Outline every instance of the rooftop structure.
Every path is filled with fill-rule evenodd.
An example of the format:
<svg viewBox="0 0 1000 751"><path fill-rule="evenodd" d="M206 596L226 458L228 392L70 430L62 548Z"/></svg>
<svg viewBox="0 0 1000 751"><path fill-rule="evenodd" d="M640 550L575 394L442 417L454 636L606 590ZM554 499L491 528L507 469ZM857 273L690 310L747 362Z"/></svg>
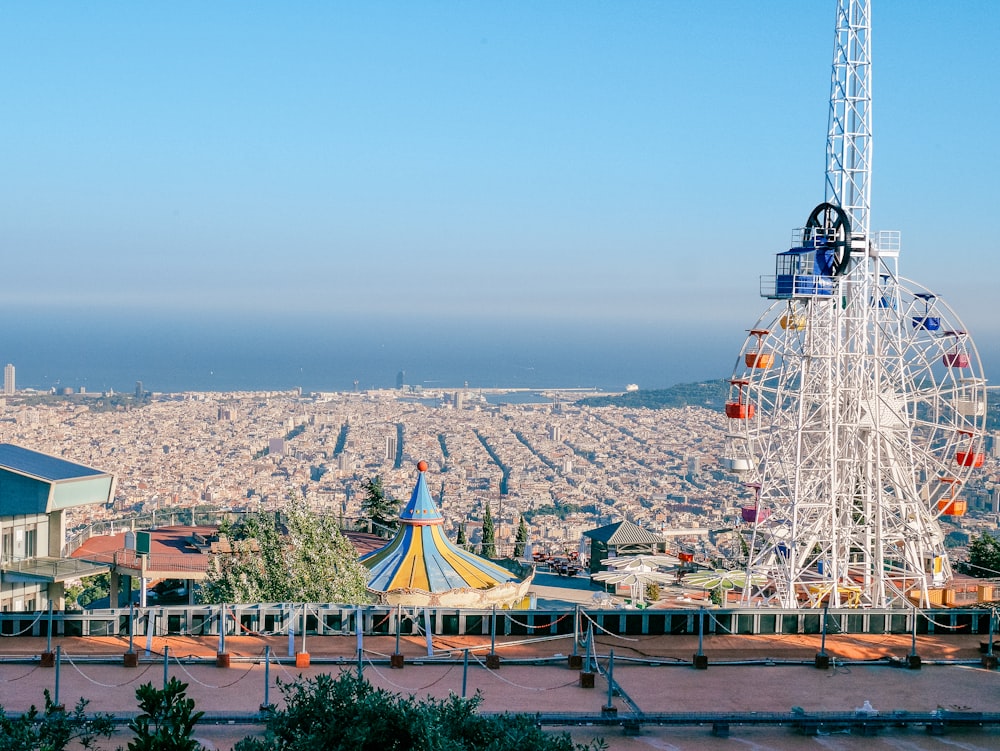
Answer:
<svg viewBox="0 0 1000 751"><path fill-rule="evenodd" d="M604 561L610 557L629 555L653 555L666 553L666 541L663 536L652 532L629 521L625 520L585 532L583 536L591 541L591 548L589 557L591 573L605 569Z"/></svg>
<svg viewBox="0 0 1000 751"><path fill-rule="evenodd" d="M50 600L57 609L63 607L64 581L107 570L106 566L88 563L63 557L65 541L64 512L68 509L90 504L107 504L113 496L115 481L114 475L53 456L11 444L0 444L0 539L3 543L0 561L0 611L30 611L45 608Z"/></svg>

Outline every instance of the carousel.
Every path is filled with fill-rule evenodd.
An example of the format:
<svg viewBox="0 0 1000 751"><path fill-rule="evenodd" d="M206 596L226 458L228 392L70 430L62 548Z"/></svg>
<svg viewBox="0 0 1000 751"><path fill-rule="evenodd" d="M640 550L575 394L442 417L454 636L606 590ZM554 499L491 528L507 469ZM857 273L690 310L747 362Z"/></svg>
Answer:
<svg viewBox="0 0 1000 751"><path fill-rule="evenodd" d="M443 529L444 519L427 489L425 478L427 462L419 461L417 481L409 501L400 514L400 526L394 538L382 548L362 556L361 561L370 571L368 590L379 604L400 605L405 607L516 608L527 602L532 575L520 580L511 570L461 548L446 537Z"/></svg>

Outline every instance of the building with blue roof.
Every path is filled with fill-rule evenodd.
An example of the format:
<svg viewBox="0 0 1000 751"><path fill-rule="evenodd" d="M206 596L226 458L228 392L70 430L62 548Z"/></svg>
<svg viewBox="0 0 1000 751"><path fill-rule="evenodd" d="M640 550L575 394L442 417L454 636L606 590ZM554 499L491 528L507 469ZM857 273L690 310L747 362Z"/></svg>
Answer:
<svg viewBox="0 0 1000 751"><path fill-rule="evenodd" d="M64 583L68 580L106 571L108 567L65 557L65 510L81 506L109 502L113 496L116 478L112 474L12 444L0 444L0 612L31 611L47 608L50 599L57 610L64 607Z"/></svg>

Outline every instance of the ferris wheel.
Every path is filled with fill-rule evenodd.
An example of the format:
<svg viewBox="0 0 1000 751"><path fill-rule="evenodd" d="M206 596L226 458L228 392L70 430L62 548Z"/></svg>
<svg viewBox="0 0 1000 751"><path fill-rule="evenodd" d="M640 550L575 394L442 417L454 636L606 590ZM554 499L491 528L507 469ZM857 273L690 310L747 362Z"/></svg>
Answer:
<svg viewBox="0 0 1000 751"><path fill-rule="evenodd" d="M746 552L746 582L761 582L743 589L743 603L797 607L931 604L931 592L952 578L940 520L963 515L968 507L961 494L970 474L982 465L987 387L979 355L967 330L950 307L930 290L899 277L899 232L870 233L871 113L870 0L838 0L827 139L826 200L812 211L787 250L776 254L774 276L761 277L761 295L772 303L749 331L730 379L731 392L724 409L730 425L722 465L743 477L747 501L739 511Z"/></svg>
<svg viewBox="0 0 1000 751"><path fill-rule="evenodd" d="M851 260L832 240L838 232L829 221L826 229L808 226L796 233L792 250L778 255L776 276L762 279L762 294L774 301L749 331L732 374L726 412L730 427L723 465L744 477L753 499L741 508L742 531L750 551L748 571L768 574L768 585L744 597L761 597L787 607L822 604L887 606L900 599L927 599L929 589L952 577L938 518L962 516L968 507L960 492L970 474L984 463L985 382L978 350L956 314L938 295L897 275L898 233L880 233L863 257Z"/></svg>

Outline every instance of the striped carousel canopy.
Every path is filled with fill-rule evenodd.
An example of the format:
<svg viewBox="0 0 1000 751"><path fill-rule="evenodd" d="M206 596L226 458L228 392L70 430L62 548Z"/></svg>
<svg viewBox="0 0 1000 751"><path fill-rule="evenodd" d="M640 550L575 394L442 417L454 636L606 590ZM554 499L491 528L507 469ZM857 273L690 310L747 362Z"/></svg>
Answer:
<svg viewBox="0 0 1000 751"><path fill-rule="evenodd" d="M401 525L394 539L380 549L362 556L360 560L370 571L368 587L371 591L384 592L401 589L416 589L434 593L463 588L487 589L516 579L509 570L460 548L449 540L443 532L444 519L427 489L425 480L426 462L421 461L418 465L419 472L416 485L409 501L400 514Z"/></svg>

